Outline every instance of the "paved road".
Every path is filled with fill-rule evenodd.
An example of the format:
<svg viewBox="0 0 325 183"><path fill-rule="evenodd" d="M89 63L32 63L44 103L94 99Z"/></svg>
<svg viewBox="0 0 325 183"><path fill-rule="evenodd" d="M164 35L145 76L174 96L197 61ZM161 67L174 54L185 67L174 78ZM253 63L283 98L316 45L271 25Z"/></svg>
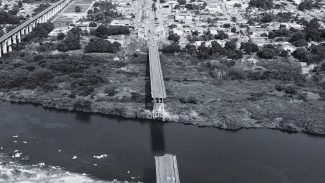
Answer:
<svg viewBox="0 0 325 183"><path fill-rule="evenodd" d="M150 70L151 86L151 90L152 98L166 98L166 94L164 82L161 67L158 48L157 41L158 39L159 41L159 36L156 31L155 24L155 16L150 3L147 3L146 9L148 10L147 29L147 38L149 54Z"/></svg>
<svg viewBox="0 0 325 183"><path fill-rule="evenodd" d="M151 84L151 90L152 98L166 98L166 95L164 82L161 68L159 55L158 48L155 40L149 40L148 48L149 50L150 72Z"/></svg>

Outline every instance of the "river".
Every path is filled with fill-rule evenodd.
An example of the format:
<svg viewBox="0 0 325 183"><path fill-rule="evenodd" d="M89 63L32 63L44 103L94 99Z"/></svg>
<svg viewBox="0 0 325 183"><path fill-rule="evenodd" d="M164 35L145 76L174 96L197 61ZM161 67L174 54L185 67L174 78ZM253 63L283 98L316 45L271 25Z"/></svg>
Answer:
<svg viewBox="0 0 325 183"><path fill-rule="evenodd" d="M196 126L134 119L130 120L93 114L52 110L28 104L15 104L0 102L0 153L4 156L13 156L13 166L33 166L47 171L52 166L60 167L62 171L71 172L75 175L84 175L93 180L110 181L114 179L125 181L155 182L155 174L154 155L165 153L176 154L179 166L180 178L182 183L286 183L325 183L325 137L317 137L304 134L290 134L274 130L260 129L247 129L234 132L210 128L200 128ZM11 176L16 176L11 174L4 175L4 163L0 164L0 181L13 180Z"/></svg>

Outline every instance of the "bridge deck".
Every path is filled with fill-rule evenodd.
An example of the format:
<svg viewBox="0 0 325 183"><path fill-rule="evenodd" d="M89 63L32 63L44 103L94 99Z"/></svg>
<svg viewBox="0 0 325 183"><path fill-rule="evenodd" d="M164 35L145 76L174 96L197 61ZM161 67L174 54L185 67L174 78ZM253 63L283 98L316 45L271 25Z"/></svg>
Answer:
<svg viewBox="0 0 325 183"><path fill-rule="evenodd" d="M157 156L155 157L156 171L156 177L157 183L180 183L179 175L178 170L177 162L176 157L175 155L166 154L163 156Z"/></svg>
<svg viewBox="0 0 325 183"><path fill-rule="evenodd" d="M150 78L151 80L151 92L152 98L166 98L166 94L164 82L162 73L159 55L158 48L155 42L156 41L150 40L148 45L149 51Z"/></svg>

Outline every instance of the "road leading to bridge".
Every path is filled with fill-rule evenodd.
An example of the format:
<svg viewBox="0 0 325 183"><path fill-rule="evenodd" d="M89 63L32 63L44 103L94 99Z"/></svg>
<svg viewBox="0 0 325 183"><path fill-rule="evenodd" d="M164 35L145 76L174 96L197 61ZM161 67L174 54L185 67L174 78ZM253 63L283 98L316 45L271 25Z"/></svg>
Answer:
<svg viewBox="0 0 325 183"><path fill-rule="evenodd" d="M155 22L155 14L152 9L152 4L148 3L146 3L146 7L145 9L147 13L146 20L146 31L147 29L146 36L148 46L149 58L150 75L151 85L151 95L153 99L154 103L153 112L153 118L160 118L164 119L164 100L166 97L166 93L163 76L161 67L159 54L157 40L159 39L157 33L156 35Z"/></svg>

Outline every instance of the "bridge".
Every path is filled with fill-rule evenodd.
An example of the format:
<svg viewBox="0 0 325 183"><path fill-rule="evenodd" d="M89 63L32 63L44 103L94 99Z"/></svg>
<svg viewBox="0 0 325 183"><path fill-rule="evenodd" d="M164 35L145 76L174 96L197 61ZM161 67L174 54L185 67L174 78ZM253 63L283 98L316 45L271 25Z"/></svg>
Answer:
<svg viewBox="0 0 325 183"><path fill-rule="evenodd" d="M178 168L176 157L175 155L167 154L166 154L162 156L155 156L156 174L156 183L180 183Z"/></svg>
<svg viewBox="0 0 325 183"><path fill-rule="evenodd" d="M68 4L73 0L60 0L36 15L28 20L24 22L17 27L5 34L0 38L0 57L2 57L2 55L12 51L12 46L21 42L23 36L28 34L29 33L35 28L37 24L46 22L56 15L59 12Z"/></svg>
<svg viewBox="0 0 325 183"><path fill-rule="evenodd" d="M151 94L152 98L154 102L153 113L153 118L160 118L164 119L164 99L166 98L166 94L164 82L162 72L159 55L158 46L155 40L153 39L149 39L148 43L149 59L150 74Z"/></svg>

